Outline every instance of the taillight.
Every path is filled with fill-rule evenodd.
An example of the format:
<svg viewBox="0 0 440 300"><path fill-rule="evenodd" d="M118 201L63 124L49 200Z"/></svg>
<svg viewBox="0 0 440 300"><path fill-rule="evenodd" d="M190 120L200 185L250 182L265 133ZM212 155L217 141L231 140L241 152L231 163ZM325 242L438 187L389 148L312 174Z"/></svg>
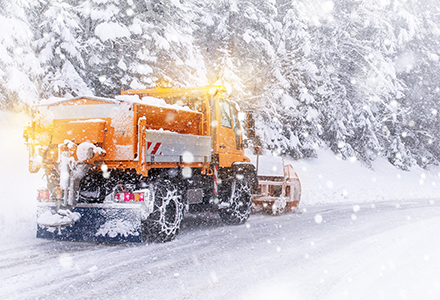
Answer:
<svg viewBox="0 0 440 300"><path fill-rule="evenodd" d="M116 201L120 202L133 201L144 201L144 193L142 192L137 192L135 193L117 193L116 196Z"/></svg>
<svg viewBox="0 0 440 300"><path fill-rule="evenodd" d="M51 199L51 196L49 190L38 190L38 196L37 194L38 200L43 201L47 201Z"/></svg>

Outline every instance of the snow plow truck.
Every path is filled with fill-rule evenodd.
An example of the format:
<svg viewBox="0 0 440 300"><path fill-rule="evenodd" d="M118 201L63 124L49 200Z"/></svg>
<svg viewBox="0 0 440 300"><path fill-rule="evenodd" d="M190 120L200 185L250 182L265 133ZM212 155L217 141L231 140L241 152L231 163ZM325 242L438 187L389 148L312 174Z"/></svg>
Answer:
<svg viewBox="0 0 440 300"><path fill-rule="evenodd" d="M71 99L59 99L44 100L34 109L32 121L24 130L24 137L29 150L29 169L33 174L43 169L47 182L47 187L38 191L37 220L37 238L115 242L168 242L178 234L184 214L188 210L216 209L224 223L234 225L245 223L252 210L252 195L258 191L258 180L254 166L244 154L242 130L238 117L238 105L228 98L225 88L221 86L209 86L198 88L167 88L124 90L114 99L85 96Z"/></svg>
<svg viewBox="0 0 440 300"><path fill-rule="evenodd" d="M298 206L301 190L298 177L289 166L279 166L280 174L263 173L258 176L256 168L244 153L243 129L238 118L239 106L227 96L226 89L220 85L194 88L167 88L124 90L114 99L85 96L68 99L55 98L41 101L33 110L32 122L24 129L24 136L29 152L29 169L32 174L43 170L48 185L37 193L37 238L109 242L164 242L172 240L178 233L185 212L209 210L217 211L223 222L230 225L238 225L246 222L251 212L253 203L274 214L292 209ZM271 170L277 169L269 159L267 166Z"/></svg>

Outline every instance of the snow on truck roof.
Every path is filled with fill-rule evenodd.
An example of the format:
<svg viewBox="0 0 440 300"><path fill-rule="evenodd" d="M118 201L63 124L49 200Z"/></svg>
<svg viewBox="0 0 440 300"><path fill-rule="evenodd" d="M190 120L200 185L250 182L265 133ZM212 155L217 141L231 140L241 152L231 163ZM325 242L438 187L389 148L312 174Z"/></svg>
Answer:
<svg viewBox="0 0 440 300"><path fill-rule="evenodd" d="M176 104L168 104L164 99L152 97L150 96L145 96L140 99L138 95L120 95L115 97L116 99L121 101L134 103L145 104L153 106L168 108L183 110L192 111L189 107Z"/></svg>
<svg viewBox="0 0 440 300"><path fill-rule="evenodd" d="M114 98L115 99L109 98L90 96L82 96L71 98L67 98L53 97L46 99L41 100L37 106L48 106L55 105L71 101L85 99L96 100L116 104L123 102L127 103L131 103L144 104L159 107L176 109L180 110L193 111L189 107L176 104L170 104L166 103L164 99L157 98L149 96L142 97L141 100L138 95L119 95Z"/></svg>
<svg viewBox="0 0 440 300"><path fill-rule="evenodd" d="M79 96L77 97L71 98L53 97L46 99L42 99L37 106L47 106L59 104L66 102L83 99L88 99L95 100L112 103L117 103L121 102L114 99L101 97L89 96Z"/></svg>

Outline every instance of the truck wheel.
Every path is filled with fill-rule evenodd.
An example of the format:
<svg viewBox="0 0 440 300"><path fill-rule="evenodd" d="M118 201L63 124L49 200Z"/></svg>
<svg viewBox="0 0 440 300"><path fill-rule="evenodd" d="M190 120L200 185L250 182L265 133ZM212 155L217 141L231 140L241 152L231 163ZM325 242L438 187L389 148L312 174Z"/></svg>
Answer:
<svg viewBox="0 0 440 300"><path fill-rule="evenodd" d="M252 200L250 187L248 181L244 179L240 180L236 179L232 181L230 186L226 191L228 199L222 199L219 210L219 214L223 222L229 225L239 225L245 223L249 217L251 212L252 206Z"/></svg>
<svg viewBox="0 0 440 300"><path fill-rule="evenodd" d="M168 180L155 181L153 188L154 205L153 212L149 215L147 219L143 224L143 230L146 235L146 240L149 242L164 242L171 241L178 234L183 216L183 212L184 206L182 202L182 197L177 185L174 184Z"/></svg>

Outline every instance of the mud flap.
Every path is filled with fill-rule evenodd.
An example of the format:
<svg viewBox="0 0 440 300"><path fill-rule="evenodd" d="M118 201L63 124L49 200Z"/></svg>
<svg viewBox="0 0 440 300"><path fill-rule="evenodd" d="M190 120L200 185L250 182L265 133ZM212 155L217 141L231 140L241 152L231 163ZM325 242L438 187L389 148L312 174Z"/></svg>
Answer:
<svg viewBox="0 0 440 300"><path fill-rule="evenodd" d="M137 243L142 242L142 232L141 211L140 207L123 208L101 207L95 207L76 207L71 210L72 213L78 213L81 217L71 225L63 226L46 226L37 224L37 238L66 240L83 241L112 242L122 243L123 242L130 242ZM56 214L56 206L45 205L37 207L37 219L49 210L52 214Z"/></svg>

